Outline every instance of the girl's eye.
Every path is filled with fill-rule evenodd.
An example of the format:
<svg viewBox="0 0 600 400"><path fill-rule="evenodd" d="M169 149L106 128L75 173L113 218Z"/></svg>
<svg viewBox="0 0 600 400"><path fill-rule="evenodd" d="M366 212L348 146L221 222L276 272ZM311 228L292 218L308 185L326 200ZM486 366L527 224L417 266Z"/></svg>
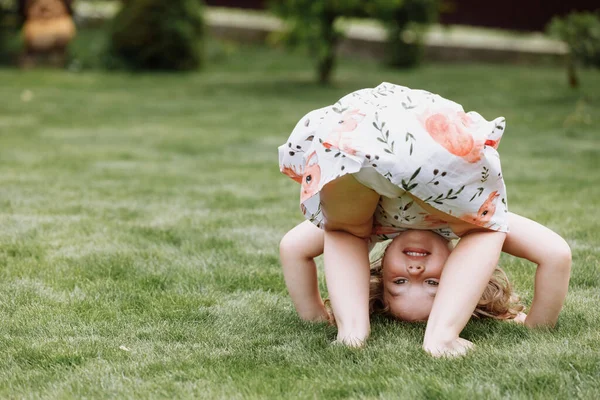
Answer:
<svg viewBox="0 0 600 400"><path fill-rule="evenodd" d="M482 214L482 216L484 216L488 214L488 210L485 210Z"/></svg>
<svg viewBox="0 0 600 400"><path fill-rule="evenodd" d="M438 286L439 284L439 282L434 280L430 280L432 279L428 280L427 279L426 283L431 286Z"/></svg>
<svg viewBox="0 0 600 400"><path fill-rule="evenodd" d="M395 279L394 283L399 285L404 284L408 282L408 280L404 278L401 278L396 280Z"/></svg>
<svg viewBox="0 0 600 400"><path fill-rule="evenodd" d="M306 176L306 182L309 183L310 183L312 179L311 175L307 175L309 176Z"/></svg>

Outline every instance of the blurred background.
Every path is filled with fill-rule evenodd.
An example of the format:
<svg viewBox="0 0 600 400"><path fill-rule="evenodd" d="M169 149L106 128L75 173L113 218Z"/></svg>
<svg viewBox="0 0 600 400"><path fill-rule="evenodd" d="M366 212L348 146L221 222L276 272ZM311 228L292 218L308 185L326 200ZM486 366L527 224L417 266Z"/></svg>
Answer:
<svg viewBox="0 0 600 400"><path fill-rule="evenodd" d="M578 86L577 67L600 67L600 20L597 0L547 1L523 1L511 0L490 4L474 0L271 0L197 0L160 1L153 0L0 0L0 60L3 64L28 68L41 64L71 69L189 70L198 68L241 43L259 43L290 48L301 48L313 57L317 80L322 83L330 82L338 55L371 58L399 68L411 68L430 61L561 64L566 66L569 84Z"/></svg>

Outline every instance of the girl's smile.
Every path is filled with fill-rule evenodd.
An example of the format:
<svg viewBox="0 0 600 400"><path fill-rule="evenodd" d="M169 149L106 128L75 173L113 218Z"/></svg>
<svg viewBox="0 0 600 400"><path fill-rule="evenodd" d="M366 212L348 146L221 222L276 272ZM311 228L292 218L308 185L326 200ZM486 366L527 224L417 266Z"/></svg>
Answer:
<svg viewBox="0 0 600 400"><path fill-rule="evenodd" d="M389 307L392 314L400 319L412 321L426 320L430 313L443 267L450 253L447 241L439 235L430 231L418 231L414 230L404 232L394 239L387 249L383 263L384 300Z"/></svg>

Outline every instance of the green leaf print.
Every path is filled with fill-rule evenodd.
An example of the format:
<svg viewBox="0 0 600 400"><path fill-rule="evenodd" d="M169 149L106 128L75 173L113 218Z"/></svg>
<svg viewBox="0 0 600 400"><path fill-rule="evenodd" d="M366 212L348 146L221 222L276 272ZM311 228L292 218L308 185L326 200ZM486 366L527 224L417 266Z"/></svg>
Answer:
<svg viewBox="0 0 600 400"><path fill-rule="evenodd" d="M395 142L393 141L392 141L389 148L384 149L385 152L390 154L394 154L394 146Z"/></svg>
<svg viewBox="0 0 600 400"><path fill-rule="evenodd" d="M407 191L411 191L412 190L418 186L418 183L414 183L412 182L419 174L421 170L420 166L417 170L415 170L411 177L407 182L406 180L402 179L401 183L403 190Z"/></svg>
<svg viewBox="0 0 600 400"><path fill-rule="evenodd" d="M419 174L421 170L421 167L419 167L413 174L410 179L410 181L411 181L416 178Z"/></svg>
<svg viewBox="0 0 600 400"><path fill-rule="evenodd" d="M394 151L393 146L390 145L389 140L389 129L384 133L383 129L385 125L385 120L380 127L376 122L373 122L373 127L379 131L381 136L376 138L378 139L376 140L386 145L386 147L384 147L384 151L391 154L394 154ZM378 113L375 113L375 118L378 123Z"/></svg>
<svg viewBox="0 0 600 400"><path fill-rule="evenodd" d="M341 103L339 102L337 102L332 108L333 111L338 114L341 114L348 110L349 107L343 107Z"/></svg>
<svg viewBox="0 0 600 400"><path fill-rule="evenodd" d="M476 192L471 198L469 201L470 202L472 202L476 197L480 197L482 194L484 190L484 188L483 187L479 187Z"/></svg>
<svg viewBox="0 0 600 400"><path fill-rule="evenodd" d="M487 167L483 166L483 171L481 172L482 180L481 178L481 183L485 183L487 180L489 176L489 169Z"/></svg>
<svg viewBox="0 0 600 400"><path fill-rule="evenodd" d="M457 199L459 194L464 190L465 186L464 185L456 192L454 192L453 189L449 189L449 190L444 197L444 193L438 195L438 196L432 201L437 204L441 205L445 204L443 202L447 200L453 200ZM431 198L430 196L425 202L428 202Z"/></svg>
<svg viewBox="0 0 600 400"><path fill-rule="evenodd" d="M409 96L405 97L407 98L408 102L403 102L401 103L404 109L408 110L416 108L417 106L412 104L412 101Z"/></svg>
<svg viewBox="0 0 600 400"><path fill-rule="evenodd" d="M414 144L416 141L415 137L409 132L407 132L405 138L405 142L409 142L410 140L409 155L412 155L414 147Z"/></svg>
<svg viewBox="0 0 600 400"><path fill-rule="evenodd" d="M319 204L317 209L315 213L311 214L310 215L308 219L313 223L316 221L320 224L318 224L319 226L321 224L321 220L319 217L321 214L322 213L321 204Z"/></svg>

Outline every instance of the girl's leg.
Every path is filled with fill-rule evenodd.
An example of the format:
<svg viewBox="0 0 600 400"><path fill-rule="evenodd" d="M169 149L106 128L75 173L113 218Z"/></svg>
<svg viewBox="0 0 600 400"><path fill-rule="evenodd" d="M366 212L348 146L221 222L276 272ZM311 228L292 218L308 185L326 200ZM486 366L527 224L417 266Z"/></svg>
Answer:
<svg viewBox="0 0 600 400"><path fill-rule="evenodd" d="M332 307L338 329L337 340L349 346L361 346L368 337L370 330L368 302L369 290L369 266L367 237L371 234L373 214L379 201L379 194L361 184L352 175L346 175L324 186L321 192L321 206L325 218L324 257L326 280Z"/></svg>

